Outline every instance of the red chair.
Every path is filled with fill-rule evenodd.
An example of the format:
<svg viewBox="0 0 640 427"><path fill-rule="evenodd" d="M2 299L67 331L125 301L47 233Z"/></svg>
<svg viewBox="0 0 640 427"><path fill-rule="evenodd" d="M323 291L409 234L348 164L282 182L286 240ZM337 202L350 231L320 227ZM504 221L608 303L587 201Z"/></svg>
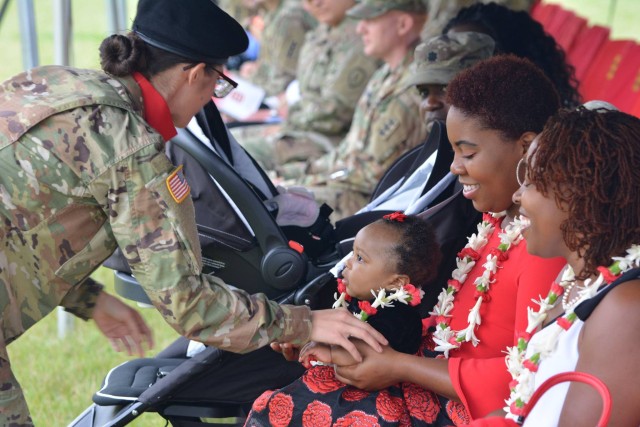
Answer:
<svg viewBox="0 0 640 427"><path fill-rule="evenodd" d="M560 9L560 5L552 4L541 3L532 10L531 15L535 20L542 24L545 28L551 21L556 12Z"/></svg>
<svg viewBox="0 0 640 427"><path fill-rule="evenodd" d="M568 62L574 66L576 70L576 77L579 81L583 80L588 70L600 48L605 41L609 39L610 29L603 26L595 25L591 27L586 27L578 35L568 53Z"/></svg>
<svg viewBox="0 0 640 427"><path fill-rule="evenodd" d="M634 106L630 111L629 113L639 118L640 118L640 97L638 97Z"/></svg>
<svg viewBox="0 0 640 427"><path fill-rule="evenodd" d="M585 101L596 99L611 101L607 87L610 85L617 73L623 60L636 44L633 40L607 40L600 48L597 54L588 69L581 83L580 91Z"/></svg>
<svg viewBox="0 0 640 427"><path fill-rule="evenodd" d="M640 45L634 42L620 62L612 78L602 89L601 94L604 99L610 102L624 112L631 113L640 96Z"/></svg>
<svg viewBox="0 0 640 427"><path fill-rule="evenodd" d="M557 43L562 47L565 52L569 52L573 46L578 36L587 26L587 21L585 18L578 16L571 12L560 28L553 35Z"/></svg>
<svg viewBox="0 0 640 427"><path fill-rule="evenodd" d="M564 28L567 22L576 16L576 14L570 10L559 7L555 12L548 23L544 26L546 31L555 38L558 39L558 36L564 32Z"/></svg>

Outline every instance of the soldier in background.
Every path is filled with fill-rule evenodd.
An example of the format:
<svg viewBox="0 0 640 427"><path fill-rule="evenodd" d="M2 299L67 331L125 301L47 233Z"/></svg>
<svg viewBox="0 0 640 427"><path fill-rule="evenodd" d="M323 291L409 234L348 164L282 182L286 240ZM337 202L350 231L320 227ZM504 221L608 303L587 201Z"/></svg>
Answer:
<svg viewBox="0 0 640 427"><path fill-rule="evenodd" d="M420 33L427 18L425 3L421 0L363 0L347 12L347 16L360 20L357 29L364 43L364 51L368 56L382 60L386 63L373 75L358 102L349 133L336 149L319 158L297 163L287 163L278 170L285 179L296 178L298 183L313 191L317 200L328 204L334 208L332 218L336 220L353 214L367 202L373 189L385 170L401 155L421 142L426 134L426 127L418 112L420 99L416 89L406 82L412 75L411 67L414 50L420 41Z"/></svg>
<svg viewBox="0 0 640 427"><path fill-rule="evenodd" d="M355 0L305 0L305 6L320 24L315 29L308 33L298 60L297 81L299 89L297 99L289 108L285 121L281 125L233 129L234 136L266 170L274 170L276 166L289 162L318 157L334 149L344 137L349 129L357 102L372 74L382 63L365 55L362 42L356 31L357 22L346 17L346 11L355 4Z"/></svg>
<svg viewBox="0 0 640 427"><path fill-rule="evenodd" d="M304 10L301 0L258 0L257 4L261 8L264 25L260 38L262 48L258 60L254 62L245 62L240 69L240 75L264 89L267 96L279 96L284 92L289 83L295 79L299 55L307 32L316 27L316 20Z"/></svg>
<svg viewBox="0 0 640 427"><path fill-rule="evenodd" d="M422 37L424 41L441 34L444 27L460 10L476 3L494 3L501 4L513 10L521 10L529 12L536 0L428 0L429 17L428 21L423 30Z"/></svg>
<svg viewBox="0 0 640 427"><path fill-rule="evenodd" d="M119 246L139 283L166 321L183 336L230 351L245 352L279 340L302 344L310 339L342 345L360 356L348 337L359 337L379 348L378 342L387 342L378 333L346 311L328 310L311 312L307 307L285 306L225 285L219 278L202 274L202 263L192 203L181 166L173 166L164 153L164 142L176 134L175 126L184 127L213 95L223 97L234 87L220 70L228 57L247 49L245 29L210 1L140 0L132 34L108 36L100 47L103 72L55 66L35 68L14 77L0 85L0 189L2 226L0 235L0 425L33 425L22 391L13 374L6 347L58 305L85 319L93 319L115 348L142 355L145 344L151 344L151 333L137 312L103 291L102 286L88 277Z"/></svg>
<svg viewBox="0 0 640 427"><path fill-rule="evenodd" d="M415 50L414 61L407 78L402 81L402 88L416 94L419 100L419 114L416 118L429 130L435 120L445 121L449 106L445 103L446 86L457 73L492 55L494 50L494 41L485 34L470 32L462 32L436 37L419 45ZM321 176L313 175L300 179L303 181L324 180L324 185L314 185L308 187L318 199L331 205L337 211L335 216L341 218L356 212L368 203L372 192L380 178L374 179L372 171L385 171L389 167L381 168L382 162L365 150L361 153L354 149L346 155L346 162L339 156L335 159L338 165ZM371 158L367 163L367 157Z"/></svg>

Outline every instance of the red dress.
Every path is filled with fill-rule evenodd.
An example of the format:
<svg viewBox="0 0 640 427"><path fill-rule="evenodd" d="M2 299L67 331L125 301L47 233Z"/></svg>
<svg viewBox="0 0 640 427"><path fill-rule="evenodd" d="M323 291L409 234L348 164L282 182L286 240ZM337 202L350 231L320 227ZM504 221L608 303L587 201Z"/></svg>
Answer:
<svg viewBox="0 0 640 427"><path fill-rule="evenodd" d="M489 292L491 300L482 304L480 311L482 323L475 331L480 342L477 347L465 342L459 349L450 351L449 368L450 377L463 405L450 401L412 384L401 384L375 392L366 392L336 381L331 367L318 367L308 370L301 379L280 390L265 392L254 404L245 426L340 426L344 425L379 426L443 425L465 423L502 407L509 393L508 383L512 380L506 369L504 350L515 343L515 331L523 330L527 323L527 307L536 307L531 300L547 294L549 287L565 263L562 258L542 259L526 253L526 242L522 241L508 251L509 258L501 263ZM483 249L479 260L469 274L454 302L451 325L455 331L467 327L467 315L476 302L474 280L483 273L486 256L500 244L497 228Z"/></svg>

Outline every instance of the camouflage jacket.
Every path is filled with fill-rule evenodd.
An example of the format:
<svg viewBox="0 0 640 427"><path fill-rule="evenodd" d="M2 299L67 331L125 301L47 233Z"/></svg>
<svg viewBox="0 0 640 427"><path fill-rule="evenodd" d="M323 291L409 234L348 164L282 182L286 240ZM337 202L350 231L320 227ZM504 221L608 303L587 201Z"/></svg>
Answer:
<svg viewBox="0 0 640 427"><path fill-rule="evenodd" d="M85 280L119 245L125 255L136 278L168 323L184 336L233 351L244 351L257 348L275 339L305 342L310 334L309 310L305 307L282 307L260 295L251 295L226 285L213 276L201 275L201 258L191 199L170 190L170 179L180 176L180 166L176 167L165 157L163 139L143 118L141 90L132 78L117 80L97 71L81 70L54 66L32 69L0 85L0 196L1 200L0 304L4 337L11 342L60 303L83 317L90 317L95 296L95 283Z"/></svg>
<svg viewBox="0 0 640 427"><path fill-rule="evenodd" d="M319 185L324 184L345 187L370 195L383 174L398 157L421 142L427 133L425 123L419 113L420 96L414 86L408 86L406 80L410 77L414 49L411 48L401 63L393 70L386 64L375 73L369 82L357 105L352 124L348 134L335 151L326 155L310 164L305 175L298 183L306 185ZM330 179L332 173L337 173L334 179Z"/></svg>
<svg viewBox="0 0 640 427"><path fill-rule="evenodd" d="M380 62L364 55L362 40L356 32L357 21L346 18L337 27L330 27L323 24L308 33L299 58L297 76L300 87L301 100L290 107L288 117L285 124L285 131L310 131L334 138L337 143L345 136L350 126L356 104L371 76L380 65Z"/></svg>
<svg viewBox="0 0 640 427"><path fill-rule="evenodd" d="M255 84L264 88L268 96L277 95L283 92L291 81L295 79L299 55L307 32L316 26L316 22L303 8L300 1L282 0L276 9L264 15L264 27L260 44L265 47L260 51L257 70L250 80Z"/></svg>

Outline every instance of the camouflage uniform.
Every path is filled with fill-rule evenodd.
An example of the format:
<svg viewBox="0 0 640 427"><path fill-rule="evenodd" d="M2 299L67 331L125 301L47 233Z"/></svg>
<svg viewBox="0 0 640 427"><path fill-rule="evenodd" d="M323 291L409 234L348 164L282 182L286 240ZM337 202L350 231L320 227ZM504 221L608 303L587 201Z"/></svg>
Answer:
<svg viewBox="0 0 640 427"><path fill-rule="evenodd" d="M218 6L222 9L244 26L248 25L250 18L257 12L254 9L244 4L243 0L218 0Z"/></svg>
<svg viewBox="0 0 640 427"><path fill-rule="evenodd" d="M267 96L277 95L283 92L291 81L295 79L298 58L307 32L315 27L316 21L303 9L300 0L282 0L275 10L267 12L264 16L264 27L261 39L261 44L266 47L261 50L257 69L250 79L255 84L265 89Z"/></svg>
<svg viewBox="0 0 640 427"><path fill-rule="evenodd" d="M337 26L332 27L322 24L307 34L298 62L297 77L299 82L301 99L290 107L288 116L280 132L266 138L261 134L249 136L234 132L235 137L265 169L273 169L278 165L291 161L318 157L332 150L345 136L350 126L356 104L371 76L381 64L379 61L368 57L364 54L362 41L356 31L357 21L346 18Z"/></svg>
<svg viewBox="0 0 640 427"><path fill-rule="evenodd" d="M422 32L422 39L426 40L439 35L450 20L455 17L460 10L479 2L486 3L494 2L515 10L524 10L529 11L535 0L428 0L429 18Z"/></svg>
<svg viewBox="0 0 640 427"><path fill-rule="evenodd" d="M336 150L309 164L305 171L292 171L293 166L288 170L283 171L283 176L290 178L297 174L299 184L304 185L313 192L317 200L325 202L334 208L332 218L337 219L351 215L368 203L371 193L384 172L401 155L421 142L426 134L426 126L419 113L420 98L416 88L407 84L407 79L411 77L411 64L414 57L412 47L399 66L393 70L386 64L374 74L357 105L352 125L347 136L340 144Z"/></svg>
<svg viewBox="0 0 640 427"><path fill-rule="evenodd" d="M2 220L0 258L0 336L0 420L12 414L28 414L20 388L11 372L5 347L57 306L61 305L82 318L90 318L100 287L88 277L119 245L138 280L155 306L174 329L184 336L232 351L246 351L258 348L275 339L300 343L306 341L310 333L309 308L280 306L261 295L252 296L224 284L215 277L201 275L201 258L191 198L170 189L173 178L181 181L180 167L173 166L165 155L162 137L144 121L141 90L132 78L114 79L101 72L60 67L41 67L16 76L0 86L0 191Z"/></svg>

